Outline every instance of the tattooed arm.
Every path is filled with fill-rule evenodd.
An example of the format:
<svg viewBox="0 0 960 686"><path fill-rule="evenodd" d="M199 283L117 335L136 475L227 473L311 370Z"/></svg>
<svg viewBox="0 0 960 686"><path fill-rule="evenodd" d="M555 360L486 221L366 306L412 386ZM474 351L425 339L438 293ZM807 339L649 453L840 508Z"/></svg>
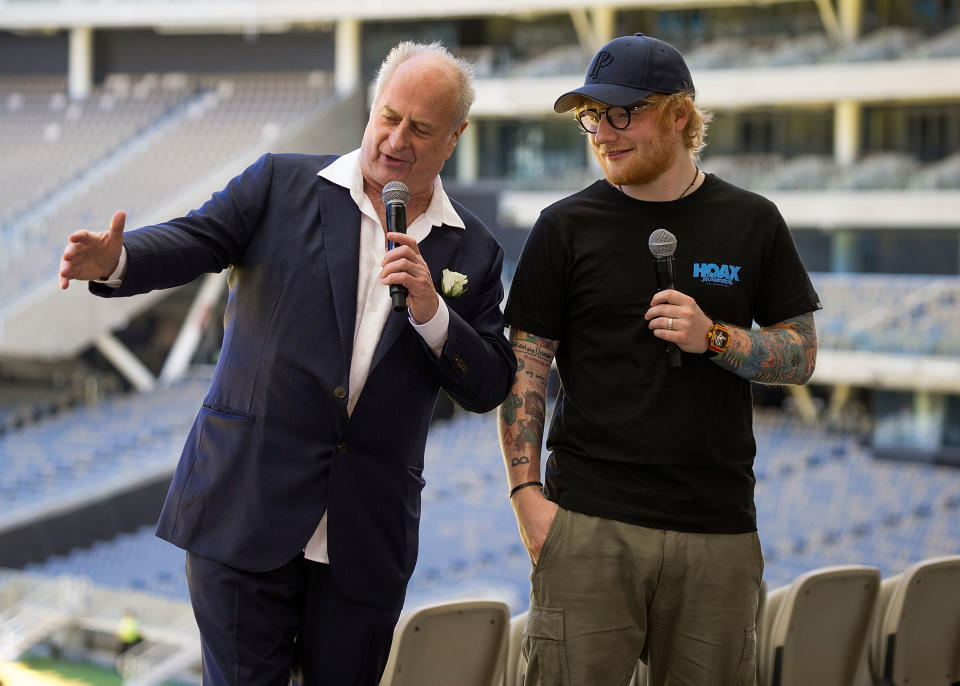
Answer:
<svg viewBox="0 0 960 686"><path fill-rule="evenodd" d="M720 366L748 380L768 384L802 384L809 380L815 367L818 340L812 311L757 330L747 329L724 323L731 333L727 350L713 359ZM675 290L663 290L654 296L646 317L655 336L674 343L683 351L693 353L704 353L707 348L706 336L713 322L699 307L693 298Z"/></svg>
<svg viewBox="0 0 960 686"><path fill-rule="evenodd" d="M713 360L720 366L746 379L765 384L802 384L809 380L815 368L817 345L814 317L813 313L807 313L755 331L726 325L730 332L730 339L727 349Z"/></svg>
<svg viewBox="0 0 960 686"><path fill-rule="evenodd" d="M509 488L531 481L541 481L540 458L545 423L547 378L557 347L557 341L539 337L511 327L510 342L517 358L517 372L511 392L500 407L498 423L501 447L505 463ZM522 539L534 563L538 560L540 550L558 506L545 499L540 489L532 485L519 490L511 497Z"/></svg>

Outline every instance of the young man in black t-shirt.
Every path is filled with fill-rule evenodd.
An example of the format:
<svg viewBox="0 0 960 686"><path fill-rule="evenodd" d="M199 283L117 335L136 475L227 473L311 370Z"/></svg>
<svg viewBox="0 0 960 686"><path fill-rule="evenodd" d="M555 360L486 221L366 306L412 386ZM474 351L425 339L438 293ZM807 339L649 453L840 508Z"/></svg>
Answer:
<svg viewBox="0 0 960 686"><path fill-rule="evenodd" d="M753 499L755 451L750 383L803 384L813 372L817 350L813 312L821 307L782 217L770 201L700 171L696 165L709 117L695 106L692 78L680 53L664 42L639 34L612 40L591 60L584 86L559 97L556 112L576 111L606 178L544 210L530 233L516 272L505 312L519 368L511 394L500 410L501 443L520 533L533 561L531 608L524 638L528 686L565 684L617 686L628 682L639 657L648 663L650 683L751 684L755 670L755 618L763 566ZM674 287L660 290L648 239L660 228L675 236ZM540 455L545 419L547 374L555 357L562 385L546 442L550 454L541 485ZM668 344L682 351L668 355Z"/></svg>

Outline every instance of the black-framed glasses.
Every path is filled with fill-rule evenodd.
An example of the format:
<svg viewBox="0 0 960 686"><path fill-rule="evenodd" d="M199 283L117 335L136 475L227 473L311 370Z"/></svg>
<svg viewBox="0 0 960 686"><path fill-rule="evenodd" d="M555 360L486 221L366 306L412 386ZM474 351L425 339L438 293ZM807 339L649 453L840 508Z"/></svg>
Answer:
<svg viewBox="0 0 960 686"><path fill-rule="evenodd" d="M596 108L587 108L576 111L576 117L583 130L590 134L595 134L599 129L601 119L605 115L609 124L614 128L620 130L626 129L630 125L632 112L648 110L655 105L651 102L643 102L637 105L627 107L621 106L612 106L600 111Z"/></svg>

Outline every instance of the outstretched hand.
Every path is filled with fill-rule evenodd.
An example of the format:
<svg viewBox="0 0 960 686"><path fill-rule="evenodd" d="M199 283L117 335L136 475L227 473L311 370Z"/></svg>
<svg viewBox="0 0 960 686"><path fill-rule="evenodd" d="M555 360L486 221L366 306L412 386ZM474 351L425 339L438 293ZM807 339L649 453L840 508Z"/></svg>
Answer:
<svg viewBox="0 0 960 686"><path fill-rule="evenodd" d="M60 261L59 284L61 289L68 288L70 280L102 280L108 278L116 268L120 259L123 242L123 234L126 215L124 211L117 211L113 216L108 231L99 232L79 231L68 236L68 242Z"/></svg>

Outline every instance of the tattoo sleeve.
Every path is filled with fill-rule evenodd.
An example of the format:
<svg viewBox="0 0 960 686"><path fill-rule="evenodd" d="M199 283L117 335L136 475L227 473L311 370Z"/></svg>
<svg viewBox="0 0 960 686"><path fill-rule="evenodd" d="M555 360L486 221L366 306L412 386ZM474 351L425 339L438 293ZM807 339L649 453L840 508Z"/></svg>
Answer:
<svg viewBox="0 0 960 686"><path fill-rule="evenodd" d="M802 384L809 380L814 371L817 351L817 339L813 313L806 313L771 326L753 330L730 326L730 340L726 351L714 360L717 364L748 380L766 384Z"/></svg>
<svg viewBox="0 0 960 686"><path fill-rule="evenodd" d="M507 473L508 483L511 487L527 481L540 480L540 457L545 422L547 377L558 345L557 341L539 337L511 327L510 341L517 359L517 373L510 393L499 409L498 424L501 447Z"/></svg>

